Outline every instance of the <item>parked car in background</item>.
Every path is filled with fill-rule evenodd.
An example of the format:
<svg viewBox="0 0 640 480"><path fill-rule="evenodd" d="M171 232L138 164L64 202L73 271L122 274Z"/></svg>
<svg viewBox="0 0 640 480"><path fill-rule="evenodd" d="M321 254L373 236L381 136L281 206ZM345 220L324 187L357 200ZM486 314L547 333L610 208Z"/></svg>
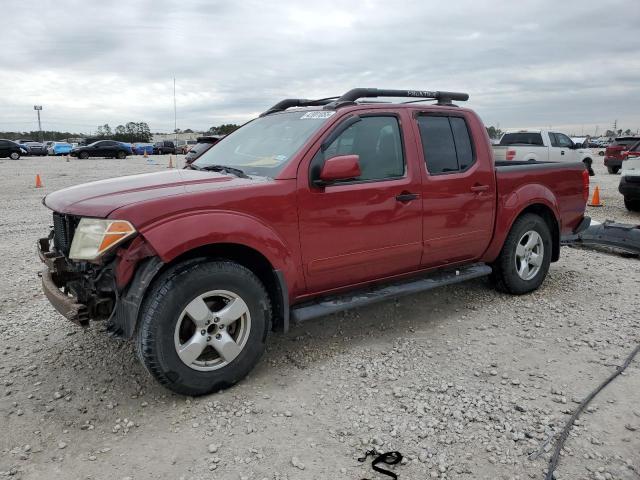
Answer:
<svg viewBox="0 0 640 480"><path fill-rule="evenodd" d="M16 143L20 144L24 144L37 142L36 140L32 139L20 139L16 140Z"/></svg>
<svg viewBox="0 0 640 480"><path fill-rule="evenodd" d="M69 320L87 326L93 319L107 322L106 331L135 341L139 359L162 385L183 395L201 395L230 387L249 373L263 355L270 329L287 331L289 325L402 295L490 275L499 290L518 295L535 291L546 278L551 263L560 259L560 238L584 230L590 223L584 215L590 179L582 163L494 161L483 122L473 110L451 106L451 100L467 100L468 94L402 90L355 89L335 100L285 99L217 144L186 169L129 176L78 185L48 194L42 203L51 210L53 225L39 241L39 256L46 266L41 276L42 287L51 304ZM410 103L356 103L356 99L378 97L437 98L438 105Z"/></svg>
<svg viewBox="0 0 640 480"><path fill-rule="evenodd" d="M13 160L19 160L20 156L28 154L28 147L19 144L11 140L0 139L0 158L7 157L11 158Z"/></svg>
<svg viewBox="0 0 640 480"><path fill-rule="evenodd" d="M176 153L179 154L187 154L191 149L191 148L197 144L197 140L187 140L177 146L176 147Z"/></svg>
<svg viewBox="0 0 640 480"><path fill-rule="evenodd" d="M213 135L211 136L207 136L199 137L196 144L192 146L185 156L185 163L190 164L206 152L224 137L221 135Z"/></svg>
<svg viewBox="0 0 640 480"><path fill-rule="evenodd" d="M147 155L149 155L153 154L153 150L154 144L150 143L136 143L132 145L132 154L139 155L144 155L144 154L146 150Z"/></svg>
<svg viewBox="0 0 640 480"><path fill-rule="evenodd" d="M582 148L582 144L575 144L566 134L545 130L519 130L521 131L508 132L503 135L498 146L492 146L496 161L528 161L583 162L592 177L595 173L592 168L592 158L593 154L589 148Z"/></svg>
<svg viewBox="0 0 640 480"><path fill-rule="evenodd" d="M176 154L176 148L173 141L158 141L153 146L153 154Z"/></svg>
<svg viewBox="0 0 640 480"><path fill-rule="evenodd" d="M70 154L72 149L72 145L66 142L58 142L56 141L52 142L51 141L47 151L48 154L54 156L65 155Z"/></svg>
<svg viewBox="0 0 640 480"><path fill-rule="evenodd" d="M27 142L23 144L23 145L27 146L29 151L29 155L40 156L45 156L47 155L47 151L43 143L37 142Z"/></svg>
<svg viewBox="0 0 640 480"><path fill-rule="evenodd" d="M609 174L617 174L621 168L623 159L624 158L622 153L626 150L633 144L640 141L640 137L636 136L623 136L619 137L616 137L613 142L609 144L605 151L604 165L606 166Z"/></svg>
<svg viewBox="0 0 640 480"><path fill-rule="evenodd" d="M131 148L125 144L121 142L110 140L101 140L92 143L86 146L81 146L74 148L70 151L70 155L76 157L83 159L91 157L99 157L125 159L127 155L131 154Z"/></svg>
<svg viewBox="0 0 640 480"><path fill-rule="evenodd" d="M625 207L630 211L640 212L640 140L630 146L628 150L624 151L622 155L623 159L621 165L621 179L619 185L619 192L623 195Z"/></svg>

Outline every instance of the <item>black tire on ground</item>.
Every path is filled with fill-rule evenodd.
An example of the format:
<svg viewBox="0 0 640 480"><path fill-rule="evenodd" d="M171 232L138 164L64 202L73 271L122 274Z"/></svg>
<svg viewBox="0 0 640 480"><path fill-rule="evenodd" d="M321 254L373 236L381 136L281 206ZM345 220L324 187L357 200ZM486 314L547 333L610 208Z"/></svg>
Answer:
<svg viewBox="0 0 640 480"><path fill-rule="evenodd" d="M118 151L117 156L118 159L123 159L127 157L126 152L122 151Z"/></svg>
<svg viewBox="0 0 640 480"><path fill-rule="evenodd" d="M608 173L611 174L616 174L619 172L620 168L621 167L616 167L608 166L607 169Z"/></svg>
<svg viewBox="0 0 640 480"><path fill-rule="evenodd" d="M230 387L246 376L257 363L265 350L267 335L271 328L271 304L264 286L252 271L238 264L225 260L213 261L201 259L172 267L155 281L146 295L141 311L136 340L136 348L138 356L149 372L165 387L177 393L194 396L207 394ZM244 345L234 358L219 368L203 372L186 364L179 356L176 345L177 326L183 312L198 297L212 291L225 291L233 293L244 301L249 313L249 327ZM199 328L192 321L195 332L188 333L187 337L194 338ZM207 321L208 329L215 325ZM203 351L196 360L207 354ZM212 348L209 353L216 353Z"/></svg>
<svg viewBox="0 0 640 480"><path fill-rule="evenodd" d="M10 158L13 160L18 160L20 158L20 154L16 152L12 152L10 155Z"/></svg>
<svg viewBox="0 0 640 480"><path fill-rule="evenodd" d="M640 212L640 199L636 198L634 198L624 197L624 204L627 210L634 212Z"/></svg>
<svg viewBox="0 0 640 480"><path fill-rule="evenodd" d="M87 159L89 156L88 152L84 151L83 151L79 153L78 157L81 159Z"/></svg>
<svg viewBox="0 0 640 480"><path fill-rule="evenodd" d="M536 214L528 213L518 218L514 223L505 241L499 256L492 266L493 270L492 277L498 290L517 295L528 293L537 289L543 282L548 272L552 254L552 238L549 227L543 218ZM518 246L522 248L528 239L526 235L531 232L535 232L540 237L542 245L542 258L536 274L530 278L524 279L518 272L518 267L522 262L518 262L516 253Z"/></svg>
<svg viewBox="0 0 640 480"><path fill-rule="evenodd" d="M605 152L603 151L599 151L598 154L600 156L604 156Z"/></svg>
<svg viewBox="0 0 640 480"><path fill-rule="evenodd" d="M589 173L589 176L595 176L595 173L593 169L592 168L592 159L588 158L587 158L583 160L583 162Z"/></svg>

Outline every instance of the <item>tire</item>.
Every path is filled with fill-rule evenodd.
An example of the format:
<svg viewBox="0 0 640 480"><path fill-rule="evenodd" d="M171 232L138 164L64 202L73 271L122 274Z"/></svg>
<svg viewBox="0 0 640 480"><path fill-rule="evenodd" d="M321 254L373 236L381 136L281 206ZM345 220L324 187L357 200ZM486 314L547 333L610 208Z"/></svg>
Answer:
<svg viewBox="0 0 640 480"><path fill-rule="evenodd" d="M126 152L122 151L118 151L116 157L119 159L125 159L127 155Z"/></svg>
<svg viewBox="0 0 640 480"><path fill-rule="evenodd" d="M604 156L605 152L603 151L599 151L598 154L600 156Z"/></svg>
<svg viewBox="0 0 640 480"><path fill-rule="evenodd" d="M18 160L20 158L20 154L17 152L11 152L10 154L10 158L13 160Z"/></svg>
<svg viewBox="0 0 640 480"><path fill-rule="evenodd" d="M608 173L611 174L616 174L619 172L620 168L621 167L616 167L608 166L607 169Z"/></svg>
<svg viewBox="0 0 640 480"><path fill-rule="evenodd" d="M552 252L552 237L548 226L544 219L535 214L525 214L515 221L506 239L500 254L492 266L493 270L492 277L498 290L517 295L525 294L535 290L542 284L549 270ZM524 267L519 274L519 268L524 264L520 256L528 254L527 269L530 276L526 275ZM532 250L527 249L526 244L529 239L538 240ZM539 264L534 265L532 261L536 252L542 257Z"/></svg>
<svg viewBox="0 0 640 480"><path fill-rule="evenodd" d="M137 333L136 346L138 356L147 369L162 385L176 393L193 396L203 395L231 387L247 375L260 359L265 349L267 335L271 328L271 305L266 289L253 272L238 264L228 261L209 261L201 260L175 266L165 273L154 283L145 297ZM233 314L228 317L229 325L223 325L224 317L223 310L233 303L243 313L234 321ZM194 319L200 314L197 324L186 311L195 311ZM190 344L198 348L191 353L186 347ZM226 359L221 353L227 346Z"/></svg>
<svg viewBox="0 0 640 480"><path fill-rule="evenodd" d="M88 152L84 151L82 152L80 152L78 156L81 159L85 159L89 158L89 156Z"/></svg>
<svg viewBox="0 0 640 480"><path fill-rule="evenodd" d="M624 204L626 209L632 212L640 212L640 199L636 198L634 198L624 197Z"/></svg>
<svg viewBox="0 0 640 480"><path fill-rule="evenodd" d="M589 176L595 176L595 173L593 169L592 168L592 159L588 158L586 159L584 159L583 162L584 163L587 170L588 170Z"/></svg>

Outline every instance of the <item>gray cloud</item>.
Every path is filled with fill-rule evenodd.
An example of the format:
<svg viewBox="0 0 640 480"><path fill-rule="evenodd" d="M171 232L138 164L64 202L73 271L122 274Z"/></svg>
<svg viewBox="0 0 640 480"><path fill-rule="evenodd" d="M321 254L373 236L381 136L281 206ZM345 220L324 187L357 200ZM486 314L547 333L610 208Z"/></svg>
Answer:
<svg viewBox="0 0 640 480"><path fill-rule="evenodd" d="M285 96L321 97L339 94L355 86L459 90L471 93L470 107L475 108L487 123L508 127L552 126L577 131L609 128L615 119L622 128L640 128L640 67L638 30L640 11L636 0L609 1L591 5L577 1L458 1L449 3L417 1L343 1L299 2L284 0L276 3L184 0L180 2L142 0L123 2L48 1L24 0L3 6L3 17L8 20L0 33L0 130L35 128L34 104L43 104L44 127L87 132L99 124L146 120L155 131L170 131L173 127L173 75L177 80L178 126L182 128L204 128L221 123L245 121Z"/></svg>

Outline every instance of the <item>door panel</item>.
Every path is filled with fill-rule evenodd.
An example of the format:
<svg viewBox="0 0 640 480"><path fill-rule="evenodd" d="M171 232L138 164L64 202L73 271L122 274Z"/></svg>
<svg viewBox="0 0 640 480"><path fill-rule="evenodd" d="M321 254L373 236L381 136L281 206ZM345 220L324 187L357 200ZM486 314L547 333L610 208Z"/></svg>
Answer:
<svg viewBox="0 0 640 480"><path fill-rule="evenodd" d="M430 267L456 262L477 259L483 254L492 239L496 199L495 173L487 150L475 148L472 138L481 138L482 132L474 133L471 127L475 123L466 121L463 115L455 116L432 115L428 113L418 116L416 137L420 139L423 157L427 167L422 188L423 216L423 253L421 262L423 266Z"/></svg>
<svg viewBox="0 0 640 480"><path fill-rule="evenodd" d="M361 115L362 120L348 128L323 152L316 148L303 163L298 173L300 237L304 271L309 293L315 293L418 269L421 252L421 228L420 173L415 171L415 153L407 155L396 115L377 115L369 117ZM348 154L360 154L361 177L352 182L340 182L320 188L310 186L309 177L310 164L319 168L327 158ZM396 197L408 193L416 194L416 198ZM403 158L408 167L404 168Z"/></svg>

